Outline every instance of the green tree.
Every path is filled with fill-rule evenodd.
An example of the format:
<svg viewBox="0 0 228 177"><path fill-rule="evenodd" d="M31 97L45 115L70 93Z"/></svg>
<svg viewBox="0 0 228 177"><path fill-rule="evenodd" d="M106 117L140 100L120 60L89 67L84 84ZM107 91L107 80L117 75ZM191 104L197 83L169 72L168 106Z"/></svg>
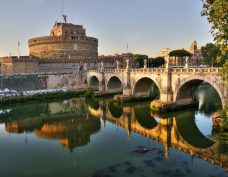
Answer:
<svg viewBox="0 0 228 177"><path fill-rule="evenodd" d="M184 57L190 57L193 55L191 53L183 49L181 50L174 50L169 53L169 56L174 57L175 57L175 62L176 60L176 58L181 58L181 62L182 66L184 62L185 63Z"/></svg>
<svg viewBox="0 0 228 177"><path fill-rule="evenodd" d="M180 57L181 58L186 57L190 57L193 55L191 53L185 50L174 50L170 52L169 55L169 56Z"/></svg>
<svg viewBox="0 0 228 177"><path fill-rule="evenodd" d="M138 54L134 54L133 56L133 60L134 64L135 64L140 68L142 68L144 65L144 59L148 59L148 56L146 55Z"/></svg>
<svg viewBox="0 0 228 177"><path fill-rule="evenodd" d="M150 58L149 61L149 67L160 67L165 64L165 60L164 57L158 57L154 58Z"/></svg>
<svg viewBox="0 0 228 177"><path fill-rule="evenodd" d="M218 62L216 59L220 54L220 50L219 47L212 43L210 43L206 44L207 45L201 47L201 52L203 57L204 57L206 64L212 66L213 63L213 66L219 66L221 67L224 63L225 62L223 58L222 60Z"/></svg>
<svg viewBox="0 0 228 177"><path fill-rule="evenodd" d="M217 61L225 60L225 63L223 67L222 73L221 73L225 81L226 80L227 82L228 69L227 71L228 59L228 1L226 0L202 0L203 2L203 9L201 13L202 16L207 16L208 22L212 25L211 32L213 36L217 46L219 47L220 51L219 55L216 57Z"/></svg>

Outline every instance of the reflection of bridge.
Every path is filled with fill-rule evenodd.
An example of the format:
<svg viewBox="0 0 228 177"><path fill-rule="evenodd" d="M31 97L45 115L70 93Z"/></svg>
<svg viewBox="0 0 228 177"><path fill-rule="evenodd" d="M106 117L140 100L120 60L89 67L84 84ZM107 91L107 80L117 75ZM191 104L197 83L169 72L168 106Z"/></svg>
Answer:
<svg viewBox="0 0 228 177"><path fill-rule="evenodd" d="M106 126L106 120L114 123L119 127L124 128L127 132L129 140L131 137L131 132L134 132L148 138L158 141L164 145L165 150L165 156L168 157L169 153L169 148L172 147L180 151L186 152L192 156L192 157L197 156L203 159L212 163L220 166L224 168L228 168L228 156L225 154L221 154L218 150L218 144L203 136L201 132L198 129L192 117L190 117L187 120L177 114L173 117L169 118L159 118L158 121L153 117L158 117L158 115L149 114L149 109L148 112L144 111L142 113L142 107L121 107L116 104L117 109L123 109L120 111L112 111L111 106L109 101L99 101L100 108L94 108L92 104L88 108L88 112L93 116L98 118L102 118L104 122L104 126ZM185 123L188 126L187 131L183 131L186 127ZM194 112L193 114L187 116L194 116ZM122 114L117 114L117 112Z"/></svg>
<svg viewBox="0 0 228 177"><path fill-rule="evenodd" d="M128 64L126 68L127 69L105 70L101 68L100 70L88 71L87 78L88 84L94 87L99 88L99 91L114 92L123 92L123 97L141 97L143 96L148 97L151 93L151 85L154 84L157 86L160 92L160 100L162 101L157 103L167 104L166 103L173 105L178 106L188 105L194 103L194 92L199 85L203 82L206 82L213 86L218 93L221 99L223 107L225 106L225 100L228 99L228 88L226 83L224 82L219 74L220 68L188 68L188 66L185 68L170 68L167 65L166 68L146 68L146 66L142 69L129 69Z"/></svg>

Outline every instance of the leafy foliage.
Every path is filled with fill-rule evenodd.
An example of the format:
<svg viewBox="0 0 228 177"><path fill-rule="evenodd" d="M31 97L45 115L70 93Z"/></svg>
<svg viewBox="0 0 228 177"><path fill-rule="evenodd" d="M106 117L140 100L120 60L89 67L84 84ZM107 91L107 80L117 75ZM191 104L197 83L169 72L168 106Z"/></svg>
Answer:
<svg viewBox="0 0 228 177"><path fill-rule="evenodd" d="M134 54L133 57L133 62L138 65L139 68L142 68L144 65L144 59L148 59L148 56L146 55L138 54Z"/></svg>
<svg viewBox="0 0 228 177"><path fill-rule="evenodd" d="M88 86L87 91L86 89L85 96L88 97L92 97L94 95L94 91L92 87L93 86Z"/></svg>
<svg viewBox="0 0 228 177"><path fill-rule="evenodd" d="M217 46L219 47L220 51L219 55L217 56L217 60L220 61L224 59L226 61L222 71L222 75L225 81L226 80L227 81L228 70L227 68L228 62L227 64L228 56L228 1L226 0L202 0L203 2L203 9L201 13L202 16L207 16L208 22L212 25L211 32L213 36Z"/></svg>
<svg viewBox="0 0 228 177"><path fill-rule="evenodd" d="M178 57L182 57L180 58L186 57L190 57L193 55L191 53L185 50L174 50L170 52L169 55L169 56Z"/></svg>
<svg viewBox="0 0 228 177"><path fill-rule="evenodd" d="M164 57L158 57L154 58L150 58L149 61L149 67L160 67L165 64L165 60Z"/></svg>
<svg viewBox="0 0 228 177"><path fill-rule="evenodd" d="M213 35L214 39L218 45L220 45L221 50L223 55L227 54L228 46L227 47L228 33L228 1L226 0L203 0L203 10L201 14L203 16L207 16L208 22L211 23L212 27L211 32Z"/></svg>
<svg viewBox="0 0 228 177"><path fill-rule="evenodd" d="M228 60L226 60L225 64L224 64L220 73L222 77L224 80L224 81L228 82Z"/></svg>
<svg viewBox="0 0 228 177"><path fill-rule="evenodd" d="M207 45L201 47L201 52L203 57L204 57L206 64L211 66L213 62L213 66L221 67L224 63L225 62L225 58L223 56L223 59L219 61L215 59L220 55L220 51L219 47L212 43L210 43L206 44Z"/></svg>

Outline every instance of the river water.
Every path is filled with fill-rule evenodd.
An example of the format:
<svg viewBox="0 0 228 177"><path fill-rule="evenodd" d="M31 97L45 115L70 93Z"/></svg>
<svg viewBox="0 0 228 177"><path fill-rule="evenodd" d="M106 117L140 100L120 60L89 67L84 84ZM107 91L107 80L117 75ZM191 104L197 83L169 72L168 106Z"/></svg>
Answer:
<svg viewBox="0 0 228 177"><path fill-rule="evenodd" d="M192 176L197 177L221 177L226 176L228 165L228 149L226 145L224 135L219 134L213 129L212 116L217 110L221 109L221 104L218 96L213 89L202 86L202 89L197 92L200 97L200 105L199 109L193 108L161 115L151 112L149 108L149 101L121 104L113 102L112 98L99 98L87 99L83 97L60 101L43 103L34 103L4 107L0 108L0 177L6 177L99 177L125 177L129 176L142 177L188 177Z"/></svg>

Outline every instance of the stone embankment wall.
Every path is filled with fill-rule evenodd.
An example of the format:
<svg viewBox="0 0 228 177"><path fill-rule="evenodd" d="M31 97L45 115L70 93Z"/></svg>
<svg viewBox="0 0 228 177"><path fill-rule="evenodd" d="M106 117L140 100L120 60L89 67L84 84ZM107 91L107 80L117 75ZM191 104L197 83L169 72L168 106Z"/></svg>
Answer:
<svg viewBox="0 0 228 177"><path fill-rule="evenodd" d="M27 74L7 75L0 75L0 90L4 90L6 88L12 90L16 90L20 92L25 91L35 90L48 89L52 89L61 88L65 87L70 90L75 90L84 89L87 87L86 74L85 72L65 72L63 73L45 73Z"/></svg>

